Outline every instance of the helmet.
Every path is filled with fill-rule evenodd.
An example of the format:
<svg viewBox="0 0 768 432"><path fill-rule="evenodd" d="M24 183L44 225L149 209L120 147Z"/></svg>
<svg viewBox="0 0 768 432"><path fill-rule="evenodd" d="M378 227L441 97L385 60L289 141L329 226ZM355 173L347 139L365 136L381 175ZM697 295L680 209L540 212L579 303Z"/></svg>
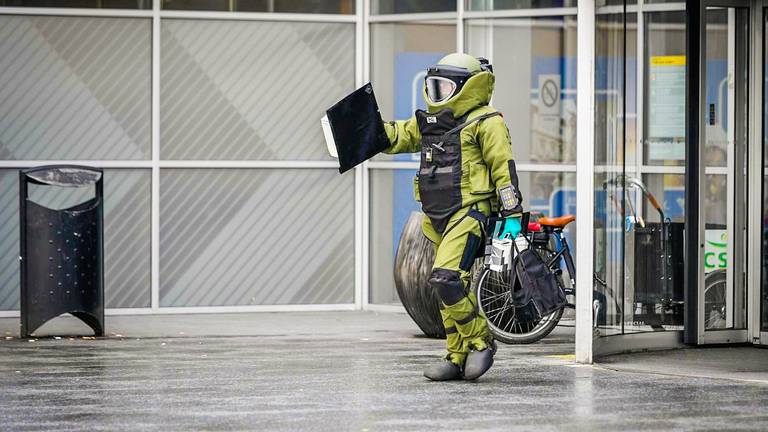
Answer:
<svg viewBox="0 0 768 432"><path fill-rule="evenodd" d="M428 68L425 80L425 87L427 96L432 103L439 103L444 102L460 92L463 86L471 76L483 71L492 71L492 68L487 59L481 58L476 58L470 55L461 53L453 53L444 57L435 65Z"/></svg>

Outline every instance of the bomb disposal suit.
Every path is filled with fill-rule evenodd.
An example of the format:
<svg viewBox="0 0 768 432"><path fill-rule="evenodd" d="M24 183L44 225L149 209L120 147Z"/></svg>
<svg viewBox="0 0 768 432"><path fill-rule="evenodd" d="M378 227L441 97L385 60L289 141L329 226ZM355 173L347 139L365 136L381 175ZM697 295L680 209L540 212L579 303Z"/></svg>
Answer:
<svg viewBox="0 0 768 432"><path fill-rule="evenodd" d="M421 153L420 169L414 181L414 191L425 215L423 229L425 236L436 246L436 256L429 282L441 301L441 313L447 338L447 355L444 360L428 368L424 375L433 380L474 379L485 373L492 364L495 346L484 315L478 308L476 295L470 292L470 271L475 259L483 247L484 223L492 213L499 212L506 218L504 227L514 238L519 232L522 197L519 191L509 132L500 113L488 105L492 96L495 78L487 61L456 52L445 57L429 69L425 81L424 97L428 107L427 111L418 110L410 119L385 123L385 130L391 145L385 153Z"/></svg>

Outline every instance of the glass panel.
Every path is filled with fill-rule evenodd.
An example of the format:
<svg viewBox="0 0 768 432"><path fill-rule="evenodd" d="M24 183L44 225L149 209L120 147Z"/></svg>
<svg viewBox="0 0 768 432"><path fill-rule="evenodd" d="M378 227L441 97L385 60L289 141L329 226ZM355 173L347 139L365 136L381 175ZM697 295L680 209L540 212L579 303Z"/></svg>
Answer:
<svg viewBox="0 0 768 432"><path fill-rule="evenodd" d="M686 44L685 12L659 12L646 14L645 100L644 159L644 163L651 165L685 166L685 124Z"/></svg>
<svg viewBox="0 0 768 432"><path fill-rule="evenodd" d="M745 261L744 244L745 233L747 113L746 103L748 70L747 48L748 32L746 9L709 9L706 13L706 94L704 140L702 151L702 162L706 173L703 184L703 222L705 226L704 275L703 293L704 301L703 319L705 329L745 328L746 312L746 291L743 274Z"/></svg>
<svg viewBox="0 0 768 432"><path fill-rule="evenodd" d="M660 204L664 213L664 217L675 223L683 223L685 211L685 183L683 174L644 174L643 181L650 194L656 198ZM652 222L659 222L659 213L645 200L643 208L643 217L645 221Z"/></svg>
<svg viewBox="0 0 768 432"><path fill-rule="evenodd" d="M104 241L105 263L105 303L107 308L133 308L150 306L150 274L151 173L147 170L104 170ZM18 170L0 170L0 251L0 306L0 310L14 310L19 308L19 219ZM33 188L29 192L32 200L52 208L66 208L65 204L81 202L93 196L93 189Z"/></svg>
<svg viewBox="0 0 768 432"><path fill-rule="evenodd" d="M399 240L406 223L412 212L420 212L421 208L420 204L415 201L413 194L414 189L413 179L416 174L416 170L399 169L395 170L381 170L370 170L371 199L370 204L370 291L369 302L379 304L399 304L400 300L396 292L393 276L394 263Z"/></svg>
<svg viewBox="0 0 768 432"><path fill-rule="evenodd" d="M466 0L466 6L467 10L476 11L512 9L554 8L561 7L572 7L576 6L577 0Z"/></svg>
<svg viewBox="0 0 768 432"><path fill-rule="evenodd" d="M391 14L414 13L439 12L444 12L455 11L457 4L455 0L432 0L428 1L418 0L372 0L371 9L373 14Z"/></svg>
<svg viewBox="0 0 768 432"><path fill-rule="evenodd" d="M763 171L763 187L762 191L763 197L762 209L763 215L763 225L761 234L763 243L762 256L761 310L761 323L762 331L768 331L768 54L768 22L768 10L764 10L764 33L763 50L764 56L763 83L764 87L763 104L763 162L764 166Z"/></svg>
<svg viewBox="0 0 768 432"><path fill-rule="evenodd" d="M286 13L311 13L334 14L355 14L355 0L316 0L312 1L292 0L162 0L162 9L173 10L202 10L225 11L269 12Z"/></svg>
<svg viewBox="0 0 768 432"><path fill-rule="evenodd" d="M151 159L151 19L66 17L0 16L0 27L4 35L0 38L0 108L0 160L47 160L52 159L77 160Z"/></svg>
<svg viewBox="0 0 768 432"><path fill-rule="evenodd" d="M355 79L354 24L183 20L164 20L162 24L161 131L161 158L166 159L258 160L330 160L318 121L329 107L354 89Z"/></svg>
<svg viewBox="0 0 768 432"><path fill-rule="evenodd" d="M385 121L407 119L411 117L416 109L427 109L423 97L423 79L429 66L434 65L443 57L456 50L456 26L455 22L435 21L433 22L397 23L377 23L371 25L371 77L381 114ZM419 161L418 154L404 154L392 156L380 154L373 160Z"/></svg>
<svg viewBox="0 0 768 432"><path fill-rule="evenodd" d="M576 20L572 17L546 17L538 18L480 20L469 20L466 26L466 39L468 50L475 55L493 59L493 66L496 77L493 105L503 113L511 134L514 154L517 163L575 163L576 149Z"/></svg>
<svg viewBox="0 0 768 432"><path fill-rule="evenodd" d="M160 302L162 306L198 306L292 304L331 304L352 303L354 294L354 175L341 176L332 169L225 169L167 169L161 171L160 248L161 281Z"/></svg>
<svg viewBox="0 0 768 432"><path fill-rule="evenodd" d="M636 99L633 95L636 81L634 52L629 49L636 44L636 14L629 14L625 17L621 14L599 14L596 18L596 81L595 202L595 287L594 298L597 302L596 323L602 336L648 330L635 316L633 283L624 283L632 279L634 255L632 238L624 225L635 222L636 218L629 202L631 198L629 189L625 192L626 166L633 153L634 117L630 118L630 113L636 113Z"/></svg>
<svg viewBox="0 0 768 432"><path fill-rule="evenodd" d="M604 6L621 6L625 4L630 5L636 4L638 0L627 0L629 1L621 0L597 0L596 5L598 8Z"/></svg>
<svg viewBox="0 0 768 432"><path fill-rule="evenodd" d="M152 0L0 0L0 6L7 7L34 7L57 8L93 8L116 9L152 9Z"/></svg>
<svg viewBox="0 0 768 432"><path fill-rule="evenodd" d="M413 180L416 170L396 169L398 170L376 169L371 171L370 246L370 302L380 304L385 303L399 303L392 276L397 248L402 231L411 213L420 211L422 206L413 199ZM575 215L575 174L558 172L519 172L520 187L527 210L545 215L556 216L570 213ZM566 230L571 249L575 248L575 227L572 223Z"/></svg>

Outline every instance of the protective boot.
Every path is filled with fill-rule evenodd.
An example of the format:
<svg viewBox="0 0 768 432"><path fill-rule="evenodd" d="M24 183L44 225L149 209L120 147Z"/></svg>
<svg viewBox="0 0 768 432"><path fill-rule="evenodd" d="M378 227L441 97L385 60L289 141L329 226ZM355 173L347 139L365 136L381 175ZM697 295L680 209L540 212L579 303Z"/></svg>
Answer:
<svg viewBox="0 0 768 432"><path fill-rule="evenodd" d="M480 350L472 349L467 356L464 369L464 379L469 380L474 380L478 378L488 371L493 364L496 347L495 341L491 340L484 348Z"/></svg>
<svg viewBox="0 0 768 432"><path fill-rule="evenodd" d="M424 375L431 380L438 381L460 379L463 375L463 365L466 359L467 352L467 348L456 328L454 321L441 304L441 315L446 335L446 347L449 353L440 362L432 365L425 371Z"/></svg>
<svg viewBox="0 0 768 432"><path fill-rule="evenodd" d="M464 297L463 286L459 278L458 272L442 269L434 269L429 282L441 300L440 311L446 335L446 346L448 353L444 359L437 363L430 366L424 373L425 377L434 381L440 381L461 379L463 375L463 366L468 352L468 348L457 329L455 320L450 312L446 309L446 304L452 304Z"/></svg>
<svg viewBox="0 0 768 432"><path fill-rule="evenodd" d="M424 372L424 376L430 380L435 381L439 381L458 380L463 378L463 372L461 366L452 361L452 356L450 353L442 360L429 366Z"/></svg>
<svg viewBox="0 0 768 432"><path fill-rule="evenodd" d="M483 312L479 309L475 292L470 294L463 299L463 304L456 312L456 327L462 338L463 347L462 351L467 353L464 369L464 378L470 380L477 379L486 372L492 365L496 347Z"/></svg>

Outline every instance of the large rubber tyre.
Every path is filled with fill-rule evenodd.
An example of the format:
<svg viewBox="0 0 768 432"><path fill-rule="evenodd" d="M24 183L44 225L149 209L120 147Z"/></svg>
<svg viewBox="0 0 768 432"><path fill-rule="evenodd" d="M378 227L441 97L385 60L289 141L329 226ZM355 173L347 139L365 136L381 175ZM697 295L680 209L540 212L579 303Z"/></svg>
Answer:
<svg viewBox="0 0 768 432"><path fill-rule="evenodd" d="M426 336L433 338L446 338L439 307L440 301L428 282L435 257L435 247L424 235L422 229L423 214L419 212L412 212L401 234L395 260L394 273L395 288L402 304L409 315Z"/></svg>
<svg viewBox="0 0 768 432"><path fill-rule="evenodd" d="M514 307L511 303L511 293L506 277L499 273L485 269L475 272L472 284L478 299L479 306L486 316L490 331L498 341L508 344L529 344L537 342L550 334L558 324L563 312L562 308L533 323L515 323Z"/></svg>

